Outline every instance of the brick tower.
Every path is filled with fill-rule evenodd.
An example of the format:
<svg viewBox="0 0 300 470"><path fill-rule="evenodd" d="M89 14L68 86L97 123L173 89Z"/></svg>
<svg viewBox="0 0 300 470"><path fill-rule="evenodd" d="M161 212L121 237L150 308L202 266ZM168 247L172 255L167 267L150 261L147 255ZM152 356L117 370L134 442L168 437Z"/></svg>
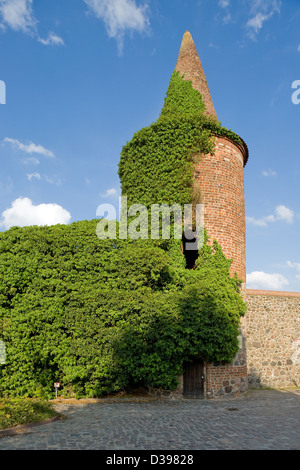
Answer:
<svg viewBox="0 0 300 470"><path fill-rule="evenodd" d="M215 136L215 154L194 155L194 178L195 196L200 194L201 201L204 205L204 224L211 241L215 239L219 242L226 257L232 259L231 274L237 273L243 284L243 297L247 304L247 314L241 319L239 339L239 350L232 363L209 363L200 357L185 367L184 373L180 378L180 385L173 395L196 398L202 396L208 398L223 397L242 394L252 387L268 387L275 388L300 387L300 293L254 290L245 289L246 279L245 233L244 170L248 158L248 147L241 138L239 144L226 137ZM190 33L186 32L183 37L176 68L181 76L192 83L193 88L201 93L208 117L218 120L200 59Z"/></svg>
<svg viewBox="0 0 300 470"><path fill-rule="evenodd" d="M221 246L224 254L228 259L232 259L231 276L237 273L239 278L243 281L242 290L245 295L246 288L246 260L245 227L244 169L248 159L248 148L242 139L240 145L226 137L215 136L215 150L214 154L199 155L194 158L194 184L195 192L200 195L200 202L204 204L204 225L211 243L216 239ZM202 369L205 379L204 389L206 398L213 398L219 396L233 395L246 392L248 388L246 349L245 339L241 325L239 341L240 347L239 351L231 364L204 364ZM207 116L217 120L217 115L213 103L203 68L191 35L188 31L184 34L175 70L186 80L191 81L193 88L200 92L205 105ZM199 370L198 364L192 364L182 378L182 388L179 392L185 389L185 382L189 383L189 376Z"/></svg>
<svg viewBox="0 0 300 470"><path fill-rule="evenodd" d="M243 144L239 145L225 137L215 136L215 154L201 155L194 167L194 181L195 189L200 189L201 201L204 205L204 226L212 243L215 238L221 246L226 257L233 260L231 267L231 274L237 273L239 278L245 283L246 279L245 225L244 175L243 170L248 158L248 150L246 144L241 140ZM200 92L206 108L206 114L216 119L217 117L207 82L194 42L190 33L186 32L183 37L176 68L180 75L184 75L184 79L192 82L193 88Z"/></svg>

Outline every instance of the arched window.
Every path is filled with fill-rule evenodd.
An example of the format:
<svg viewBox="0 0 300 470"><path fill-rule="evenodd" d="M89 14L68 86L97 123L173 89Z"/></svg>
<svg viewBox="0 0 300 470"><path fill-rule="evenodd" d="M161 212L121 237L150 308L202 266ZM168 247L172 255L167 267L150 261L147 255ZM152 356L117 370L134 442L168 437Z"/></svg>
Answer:
<svg viewBox="0 0 300 470"><path fill-rule="evenodd" d="M186 269L194 269L195 267L196 259L197 261L199 255L198 250L197 238L192 230L189 229L184 232L182 237L183 249L183 253L185 257L186 261Z"/></svg>

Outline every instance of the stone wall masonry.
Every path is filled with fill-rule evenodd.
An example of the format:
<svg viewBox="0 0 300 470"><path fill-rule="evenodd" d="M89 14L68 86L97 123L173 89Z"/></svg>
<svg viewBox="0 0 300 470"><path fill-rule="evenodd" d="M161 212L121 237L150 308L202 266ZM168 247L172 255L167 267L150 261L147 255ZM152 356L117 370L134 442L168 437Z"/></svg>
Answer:
<svg viewBox="0 0 300 470"><path fill-rule="evenodd" d="M240 334L240 350L231 364L219 363L205 364L205 398L210 399L223 398L243 394L252 388L272 388L276 389L300 387L300 293L252 290L246 289L245 299L248 309L245 317L241 319ZM172 398L182 397L183 387L183 377L180 377L180 385L174 392L159 390L151 390L150 395Z"/></svg>
<svg viewBox="0 0 300 470"><path fill-rule="evenodd" d="M243 329L246 339L248 374L249 388L269 387L277 389L300 386L300 293L250 290L246 290L246 299L248 310L243 322Z"/></svg>

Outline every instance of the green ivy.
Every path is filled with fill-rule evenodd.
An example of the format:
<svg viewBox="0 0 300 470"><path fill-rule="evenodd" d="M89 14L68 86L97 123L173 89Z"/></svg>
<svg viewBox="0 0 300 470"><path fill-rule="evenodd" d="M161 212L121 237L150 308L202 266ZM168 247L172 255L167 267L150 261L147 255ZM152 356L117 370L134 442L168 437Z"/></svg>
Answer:
<svg viewBox="0 0 300 470"><path fill-rule="evenodd" d="M225 258L217 241L212 247L206 242L201 250L194 270L185 270L185 258L181 251L181 240L121 239L99 239L96 235L97 220L77 222L67 226L13 228L0 234L0 340L4 341L6 349L6 364L0 367L0 392L1 396L48 397L53 396L53 382L61 382L63 395L96 397L138 384L175 389L184 364L200 354L207 362L220 361L231 362L238 350L237 338L240 318L245 312L245 305L239 291L239 280L229 276L230 261ZM215 120L204 115L204 105L200 94L194 88L174 71L161 114L154 124L137 132L122 150L119 168L123 194L128 197L128 206L138 202L148 207L153 204L189 204L194 201L192 180L194 156L214 152L214 135L224 135L238 142L238 136L224 128Z"/></svg>
<svg viewBox="0 0 300 470"><path fill-rule="evenodd" d="M185 81L176 70L172 75L161 114L156 122L134 134L133 139L123 147L119 165L119 173L122 189L122 194L127 196L129 205L137 203L146 205L148 207L152 204L189 204L194 201L193 184L193 163L195 156L214 152L214 135L226 136L240 145L242 141L236 134L220 125L215 118L204 115L205 107L200 93L193 88L190 81Z"/></svg>
<svg viewBox="0 0 300 470"><path fill-rule="evenodd" d="M180 240L100 240L95 236L98 220L77 222L67 226L13 228L0 234L0 321L3 326L0 332L0 339L6 344L6 364L0 367L0 392L1 396L46 397L53 396L53 382L60 381L62 385L61 393L66 395L96 397L134 385L141 384L174 389L185 362L200 354L208 361L232 360L238 349L237 339L240 316L245 313L245 305L238 291L238 280L229 277L230 262L226 259L217 243L212 248L206 243L201 250L196 269L192 271L184 269L184 257L180 251Z"/></svg>
<svg viewBox="0 0 300 470"><path fill-rule="evenodd" d="M193 88L191 81L185 81L176 70L172 75L165 99L163 108L159 117L159 121L166 119L168 120L173 119L180 121L183 118L189 118L193 117L197 118L205 113L205 106L200 93Z"/></svg>

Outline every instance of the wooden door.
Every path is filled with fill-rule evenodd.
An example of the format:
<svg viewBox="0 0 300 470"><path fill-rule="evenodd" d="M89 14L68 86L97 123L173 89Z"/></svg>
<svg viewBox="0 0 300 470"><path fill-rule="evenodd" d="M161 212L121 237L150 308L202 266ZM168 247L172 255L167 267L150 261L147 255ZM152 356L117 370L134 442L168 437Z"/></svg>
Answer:
<svg viewBox="0 0 300 470"><path fill-rule="evenodd" d="M205 379L204 374L204 363L202 359L198 359L193 362L185 365L183 379L183 396L186 398L204 398L204 383Z"/></svg>

